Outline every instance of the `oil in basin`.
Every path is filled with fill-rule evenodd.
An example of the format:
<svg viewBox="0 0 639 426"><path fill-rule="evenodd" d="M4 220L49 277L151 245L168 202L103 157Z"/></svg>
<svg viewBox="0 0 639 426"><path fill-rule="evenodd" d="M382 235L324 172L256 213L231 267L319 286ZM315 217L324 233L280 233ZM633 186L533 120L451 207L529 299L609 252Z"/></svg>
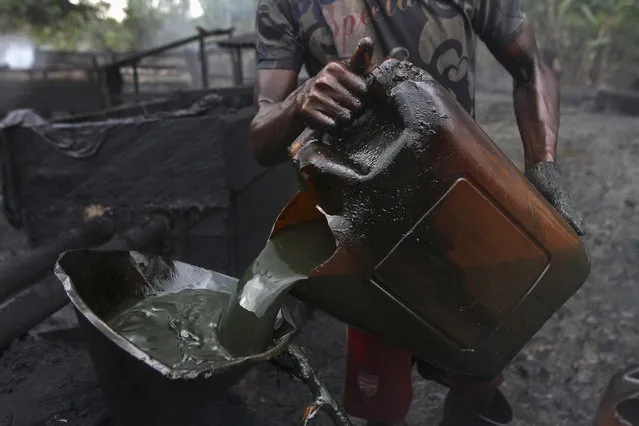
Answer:
<svg viewBox="0 0 639 426"><path fill-rule="evenodd" d="M111 413L118 425L163 425L180 426L226 424L219 421L219 408L214 401L234 384L257 362L272 359L285 350L296 329L286 323L280 327L272 344L262 352L241 358L191 360L173 363L150 354L121 333L114 331L113 321L128 307L144 303L151 297L162 297L208 290L223 297L230 296L237 284L237 279L212 271L160 257L125 251L74 250L65 253L59 258L55 271L74 307L105 397Z"/></svg>

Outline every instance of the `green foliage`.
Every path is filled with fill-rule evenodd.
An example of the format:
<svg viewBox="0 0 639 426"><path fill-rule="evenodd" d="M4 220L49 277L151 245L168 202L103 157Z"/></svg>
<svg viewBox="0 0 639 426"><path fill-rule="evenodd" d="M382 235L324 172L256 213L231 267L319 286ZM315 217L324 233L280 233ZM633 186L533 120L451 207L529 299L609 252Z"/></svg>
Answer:
<svg viewBox="0 0 639 426"><path fill-rule="evenodd" d="M2 19L2 28L5 30L17 30L29 28L56 27L67 20L72 20L69 22L87 21L94 19L105 10L106 5L100 1L95 3L84 0L75 1L67 0L0 0L0 19Z"/></svg>
<svg viewBox="0 0 639 426"><path fill-rule="evenodd" d="M537 29L540 40L551 38L563 44L569 44L571 40L595 37L605 33L607 38L598 42L602 43L620 41L620 31L625 37L630 36L631 40L625 42L639 42L639 27L636 23L639 18L639 3L635 0L530 0L527 8Z"/></svg>
<svg viewBox="0 0 639 426"><path fill-rule="evenodd" d="M154 40L154 34L163 26L167 19L166 15L158 9L150 5L150 0L128 0L126 11L126 16L121 25L120 31L128 37L128 49L133 49L147 47L153 44Z"/></svg>
<svg viewBox="0 0 639 426"><path fill-rule="evenodd" d="M572 70L571 75L596 85L607 69L625 67L626 63L639 60L638 48L639 44L639 2L635 0L528 0L527 10L535 26L538 41L541 46L553 49L559 53L562 59Z"/></svg>
<svg viewBox="0 0 639 426"><path fill-rule="evenodd" d="M83 34L83 29L104 18L104 13L107 9L107 5L102 2L90 2L86 0L0 0L0 27L5 32L12 32L27 33L42 43L62 47L73 47L80 41Z"/></svg>
<svg viewBox="0 0 639 426"><path fill-rule="evenodd" d="M18 33L27 34L39 44L61 49L126 50L146 48L194 34L198 25L204 28L216 28L234 26L239 29L249 30L253 27L255 0L200 0L204 15L196 18L191 17L189 0L128 0L125 19L120 23L107 16L108 2L93 0L0 0L0 26L4 33Z"/></svg>
<svg viewBox="0 0 639 426"><path fill-rule="evenodd" d="M145 48L169 42L179 38L194 34L198 26L206 29L234 27L237 32L251 31L254 27L256 0L199 0L204 15L195 18L191 17L190 0L129 0L126 18L122 24L124 30L133 34L134 43L132 47Z"/></svg>

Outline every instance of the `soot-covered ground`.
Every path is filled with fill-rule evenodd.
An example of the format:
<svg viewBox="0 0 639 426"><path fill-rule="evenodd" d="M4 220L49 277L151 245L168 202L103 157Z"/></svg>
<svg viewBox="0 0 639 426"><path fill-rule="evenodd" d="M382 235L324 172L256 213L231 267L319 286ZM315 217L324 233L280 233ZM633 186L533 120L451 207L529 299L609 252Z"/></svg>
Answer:
<svg viewBox="0 0 639 426"><path fill-rule="evenodd" d="M588 112L588 105L563 105L559 155L565 178L587 222L586 240L592 259L592 272L586 284L537 334L506 371L503 389L514 406L517 425L579 426L591 423L602 391L611 375L622 366L639 360L639 220L639 118ZM67 308L66 312L13 344L0 355L0 426L76 425L87 426L106 426L111 424L82 338L75 330L51 331L73 325L73 314ZM283 375L278 376L272 367L265 365L250 372L234 390L260 419L253 424L299 425L303 407L310 397L302 386ZM344 365L345 326L319 313L301 336L301 342L312 352L312 360L322 377L336 393L341 394ZM517 164L521 166L522 150L509 95L502 93L479 93L477 117L488 133ZM415 376L415 396L408 423L412 426L436 424L444 394L442 389ZM2 223L0 227L0 261L25 248L22 238ZM329 425L327 419L319 418L316 424ZM228 422L229 426L241 426L238 420Z"/></svg>

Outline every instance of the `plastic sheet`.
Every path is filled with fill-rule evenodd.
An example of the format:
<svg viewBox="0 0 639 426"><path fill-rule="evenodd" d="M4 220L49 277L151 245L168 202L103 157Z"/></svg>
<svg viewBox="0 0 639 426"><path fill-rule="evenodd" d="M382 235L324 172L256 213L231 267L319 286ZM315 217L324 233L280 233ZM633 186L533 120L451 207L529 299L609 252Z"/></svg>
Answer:
<svg viewBox="0 0 639 426"><path fill-rule="evenodd" d="M220 96L215 94L209 94L196 102L189 108L172 112L162 112L148 116L143 116L112 120L106 121L111 126L104 126L105 122L101 122L77 124L67 124L61 123L51 124L32 110L18 110L10 112L0 123L0 131L15 126L30 127L52 145L59 152L72 158L81 159L95 155L109 135L124 126L142 120L147 120L192 117L204 115L219 115L227 111Z"/></svg>

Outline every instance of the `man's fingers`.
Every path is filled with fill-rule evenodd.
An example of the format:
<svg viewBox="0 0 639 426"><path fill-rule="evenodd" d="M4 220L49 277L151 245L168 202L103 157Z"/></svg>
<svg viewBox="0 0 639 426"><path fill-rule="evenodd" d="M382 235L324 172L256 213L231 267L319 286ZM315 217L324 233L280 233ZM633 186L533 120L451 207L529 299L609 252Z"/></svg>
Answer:
<svg viewBox="0 0 639 426"><path fill-rule="evenodd" d="M583 225L583 220L571 199L567 194L562 192L558 196L554 197L550 196L549 200L553 206L557 209L562 216L575 231L579 236L583 236L585 232Z"/></svg>
<svg viewBox="0 0 639 426"><path fill-rule="evenodd" d="M581 216L578 212L574 204L568 194L563 191L563 189L556 189L555 192L550 191L545 194L543 194L550 203L553 206L575 231L579 236L583 236L585 233L583 225L583 220Z"/></svg>
<svg viewBox="0 0 639 426"><path fill-rule="evenodd" d="M362 99L368 90L365 80L348 69L346 65L336 62L331 62L315 77L309 92L305 95L305 99L299 111L302 117L308 126L315 130L331 133L351 123L356 113L360 111L363 105Z"/></svg>
<svg viewBox="0 0 639 426"><path fill-rule="evenodd" d="M365 80L361 77L349 71L349 72L339 76L338 81L345 88L356 95L361 96L365 95L367 91L367 86Z"/></svg>
<svg viewBox="0 0 639 426"><path fill-rule="evenodd" d="M337 122L333 119L326 115L318 111L314 111L307 115L305 119L307 126L314 130L322 132L329 132L337 127Z"/></svg>
<svg viewBox="0 0 639 426"><path fill-rule="evenodd" d="M328 96L343 106L352 111L356 111L360 109L362 105L360 98L366 91L366 84L362 80L363 87L356 87L354 91L349 85L359 86L355 83L359 77L346 70L350 76L342 76L342 70L328 72L320 76L318 76L314 84L313 93L309 94L309 98L313 97L315 93L321 93ZM360 92L362 88L365 92ZM351 82L351 77L354 79Z"/></svg>
<svg viewBox="0 0 639 426"><path fill-rule="evenodd" d="M356 95L361 96L367 92L367 86L364 78L351 71L345 64L337 62L330 62L325 68L326 74L333 78L348 90ZM316 84L320 84L324 83L321 78L318 77Z"/></svg>
<svg viewBox="0 0 639 426"><path fill-rule="evenodd" d="M354 94L344 87L339 84L337 84L326 91L330 94L330 97L342 107L346 109L352 113L358 111L363 107L362 102L359 97Z"/></svg>
<svg viewBox="0 0 639 426"><path fill-rule="evenodd" d="M364 37L359 41L356 49L349 62L349 68L358 75L362 75L370 68L375 47L373 39L369 37Z"/></svg>
<svg viewBox="0 0 639 426"><path fill-rule="evenodd" d="M582 217L574 210L571 212L565 213L563 216L569 223L575 231L579 236L584 236L585 234Z"/></svg>
<svg viewBox="0 0 639 426"><path fill-rule="evenodd" d="M328 95L320 91L313 91L310 95L306 105L303 106L302 111L305 116L311 115L316 111L323 114L339 123L347 123L351 121L352 117L351 111L347 108L339 104L338 102Z"/></svg>
<svg viewBox="0 0 639 426"><path fill-rule="evenodd" d="M525 171L525 175L529 180L550 203L562 216L575 231L578 235L583 236L585 232L582 218L569 194L565 188L561 176L560 170L557 164L553 162L539 162Z"/></svg>

